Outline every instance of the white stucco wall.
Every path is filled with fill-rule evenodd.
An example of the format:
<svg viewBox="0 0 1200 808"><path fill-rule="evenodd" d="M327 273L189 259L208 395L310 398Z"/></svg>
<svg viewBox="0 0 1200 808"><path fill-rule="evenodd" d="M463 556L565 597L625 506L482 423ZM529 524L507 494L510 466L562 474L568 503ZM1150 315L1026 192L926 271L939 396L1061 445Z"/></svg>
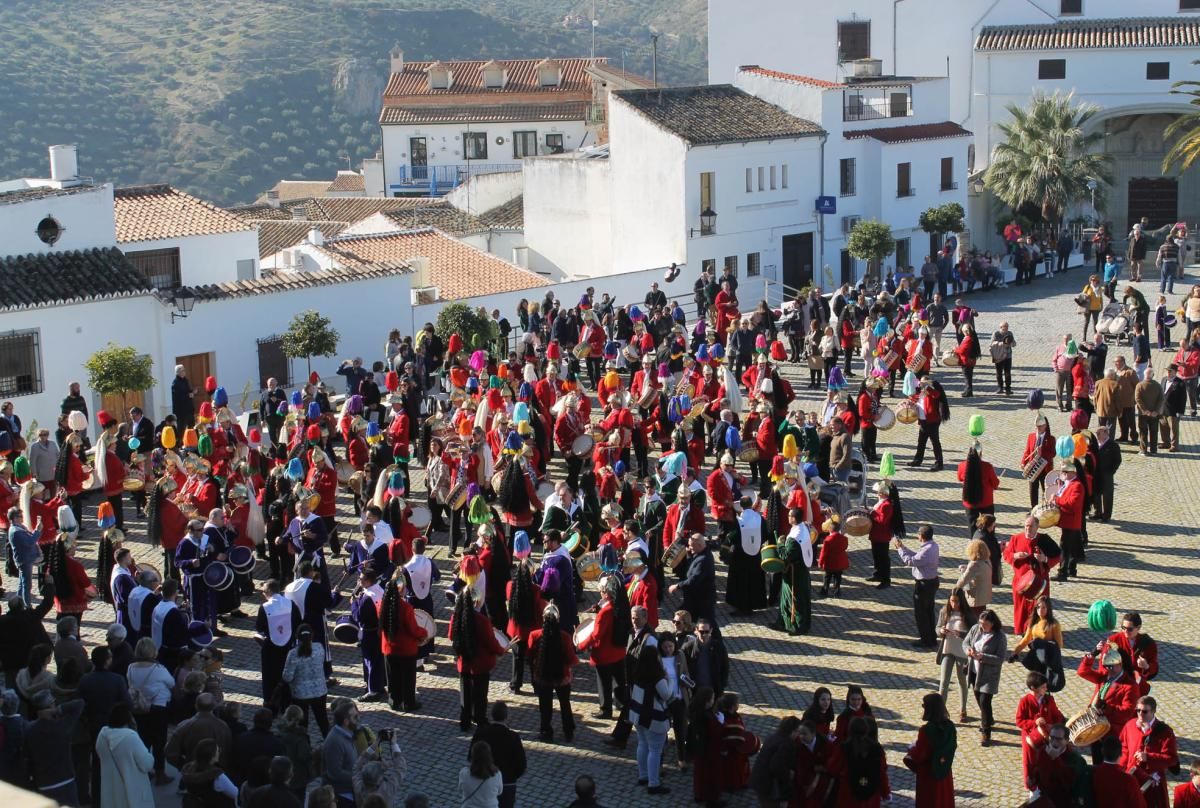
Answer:
<svg viewBox="0 0 1200 808"><path fill-rule="evenodd" d="M523 171L513 171L478 175L472 177L445 195L445 200L458 209L477 215L509 202L523 192Z"/></svg>
<svg viewBox="0 0 1200 808"><path fill-rule="evenodd" d="M0 204L0 255L19 255L110 247L115 246L115 223L113 203L113 186L108 183L65 195ZM48 215L52 216L63 229L60 239L52 246L45 245L36 234L38 223Z"/></svg>
<svg viewBox="0 0 1200 808"><path fill-rule="evenodd" d="M596 277L610 274L613 270L614 227L612 219L613 177L611 159L581 159L567 155L528 159L523 163L525 223L525 243L529 248L529 268L556 281L574 277Z"/></svg>
<svg viewBox="0 0 1200 808"><path fill-rule="evenodd" d="M180 252L180 266L182 285L194 286L238 281L237 266L238 260L255 260L254 278L258 276L258 230L248 230L240 232L136 242L124 242L119 245L124 252L178 248Z"/></svg>

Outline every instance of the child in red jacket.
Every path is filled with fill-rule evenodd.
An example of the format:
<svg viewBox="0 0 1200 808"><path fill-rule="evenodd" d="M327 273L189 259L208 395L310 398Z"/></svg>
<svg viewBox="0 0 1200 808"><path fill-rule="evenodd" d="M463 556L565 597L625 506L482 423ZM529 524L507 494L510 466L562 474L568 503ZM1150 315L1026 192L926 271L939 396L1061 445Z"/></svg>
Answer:
<svg viewBox="0 0 1200 808"><path fill-rule="evenodd" d="M829 596L830 587L833 583L835 597L840 597L840 590L843 572L849 567L848 550L848 538L840 529L840 517L835 514L822 524L822 530L826 535L822 544L817 564L825 571L824 582L820 591L821 598Z"/></svg>

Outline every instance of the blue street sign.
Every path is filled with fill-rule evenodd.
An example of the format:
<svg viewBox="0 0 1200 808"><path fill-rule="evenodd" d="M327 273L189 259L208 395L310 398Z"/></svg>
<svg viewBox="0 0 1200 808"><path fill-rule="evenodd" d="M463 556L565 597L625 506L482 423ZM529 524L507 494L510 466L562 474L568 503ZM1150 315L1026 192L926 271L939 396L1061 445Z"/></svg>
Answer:
<svg viewBox="0 0 1200 808"><path fill-rule="evenodd" d="M836 197L832 196L819 196L816 201L816 209L818 213L827 215L836 214Z"/></svg>

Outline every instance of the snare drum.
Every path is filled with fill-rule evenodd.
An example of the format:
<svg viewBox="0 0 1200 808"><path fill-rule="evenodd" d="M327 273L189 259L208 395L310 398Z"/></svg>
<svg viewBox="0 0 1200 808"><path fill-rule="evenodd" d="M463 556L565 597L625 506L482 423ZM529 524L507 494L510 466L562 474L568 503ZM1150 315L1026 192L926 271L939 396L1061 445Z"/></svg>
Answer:
<svg viewBox="0 0 1200 808"><path fill-rule="evenodd" d="M151 573L156 577L159 582L163 581L162 575L158 568L151 564L144 562L139 562L135 565L139 573Z"/></svg>
<svg viewBox="0 0 1200 808"><path fill-rule="evenodd" d="M918 353L906 362L906 369L916 374L920 374L926 369L928 358L922 353Z"/></svg>
<svg viewBox="0 0 1200 808"><path fill-rule="evenodd" d="M1030 514L1038 519L1039 525L1042 529L1050 528L1058 524L1061 514L1059 507L1055 503L1043 502L1033 508Z"/></svg>
<svg viewBox="0 0 1200 808"><path fill-rule="evenodd" d="M595 553L587 553L578 559L576 563L576 569L581 579L585 582L593 582L599 580L602 574L602 569L598 559Z"/></svg>
<svg viewBox="0 0 1200 808"><path fill-rule="evenodd" d="M203 573L204 583L211 589L215 591L223 591L231 586L234 580L234 573L232 568L224 562L214 561L207 566Z"/></svg>
<svg viewBox="0 0 1200 808"><path fill-rule="evenodd" d="M411 513L408 519L409 523L415 528L422 531L429 527L432 519L431 512L428 507L421 505L413 505L411 508Z"/></svg>
<svg viewBox="0 0 1200 808"><path fill-rule="evenodd" d="M676 570L686 557L687 551L687 546L685 541L676 541L664 551L662 559L665 566Z"/></svg>
<svg viewBox="0 0 1200 808"><path fill-rule="evenodd" d="M570 555L572 559L577 560L581 558L589 549L589 541L579 530L571 533L563 545Z"/></svg>
<svg viewBox="0 0 1200 808"><path fill-rule="evenodd" d="M861 536L869 534L872 523L871 512L867 509L863 507L853 507L846 511L842 521L845 531L848 535Z"/></svg>
<svg viewBox="0 0 1200 808"><path fill-rule="evenodd" d="M344 487L348 485L351 478L355 470L351 463L345 460L341 460L336 463L336 472L339 485Z"/></svg>
<svg viewBox="0 0 1200 808"><path fill-rule="evenodd" d="M1050 462L1044 457L1038 454L1022 467L1022 477L1026 480L1033 480L1040 476L1043 471Z"/></svg>
<svg viewBox="0 0 1200 808"><path fill-rule="evenodd" d="M504 631L498 628L493 629L495 639L500 646L506 651L520 641L520 637L512 638L510 639Z"/></svg>
<svg viewBox="0 0 1200 808"><path fill-rule="evenodd" d="M890 370L894 364L898 361L899 357L896 351L890 349L885 353L883 354L880 360L884 369Z"/></svg>
<svg viewBox="0 0 1200 808"><path fill-rule="evenodd" d="M425 631L426 637L421 643L421 645L427 645L433 642L437 634L436 622L432 616L425 610L414 608L414 615L417 625Z"/></svg>
<svg viewBox="0 0 1200 808"><path fill-rule="evenodd" d="M334 640L342 644L355 645L359 640L359 628L353 621L349 615L344 615L338 618L333 629Z"/></svg>
<svg viewBox="0 0 1200 808"><path fill-rule="evenodd" d="M137 477L126 477L122 482L123 491L132 493L144 490L145 486L145 480L141 476Z"/></svg>
<svg viewBox="0 0 1200 808"><path fill-rule="evenodd" d="M778 554L778 547L774 544L765 544L760 548L761 559L760 564L763 571L769 574L783 572L785 566Z"/></svg>
<svg viewBox="0 0 1200 808"><path fill-rule="evenodd" d="M748 464L752 464L758 461L760 454L757 445L753 444L742 445L742 447L737 454L737 460Z"/></svg>
<svg viewBox="0 0 1200 808"><path fill-rule="evenodd" d="M458 510L466 506L468 497L467 492L467 487L465 483L460 482L448 493L446 502L448 506L454 510Z"/></svg>
<svg viewBox="0 0 1200 808"><path fill-rule="evenodd" d="M590 618L578 626L574 634L574 642L577 649L584 645L590 638L594 632L595 626L594 618Z"/></svg>
<svg viewBox="0 0 1200 808"><path fill-rule="evenodd" d="M254 551L249 547L240 545L236 545L228 551L228 563L235 573L245 574L249 574L253 571L255 564Z"/></svg>
<svg viewBox="0 0 1200 808"><path fill-rule="evenodd" d="M573 440L571 446L572 454L577 457L587 457L591 455L595 445L595 441L591 435L583 434Z"/></svg>
<svg viewBox="0 0 1200 808"><path fill-rule="evenodd" d="M1065 724L1071 743L1078 747L1085 747L1102 739L1107 736L1111 728L1110 722L1099 708L1094 705L1090 705L1087 709L1072 718Z"/></svg>
<svg viewBox="0 0 1200 808"><path fill-rule="evenodd" d="M580 360L587 359L590 353L591 348L588 342L584 341L575 346L572 352L575 357Z"/></svg>
<svg viewBox="0 0 1200 808"><path fill-rule="evenodd" d="M628 555L623 559L622 572L627 575L637 575L645 566L645 562L639 553L635 553Z"/></svg>
<svg viewBox="0 0 1200 808"><path fill-rule="evenodd" d="M896 419L899 423L908 425L915 423L918 419L918 408L914 402L906 399L897 404L894 411Z"/></svg>
<svg viewBox="0 0 1200 808"><path fill-rule="evenodd" d="M961 365L961 361L958 355L953 350L948 350L943 352L940 358L940 361L943 366L950 367L957 367Z"/></svg>
<svg viewBox="0 0 1200 808"><path fill-rule="evenodd" d="M875 418L874 424L875 428L881 431L886 431L892 429L898 419L895 411L886 407L881 407Z"/></svg>

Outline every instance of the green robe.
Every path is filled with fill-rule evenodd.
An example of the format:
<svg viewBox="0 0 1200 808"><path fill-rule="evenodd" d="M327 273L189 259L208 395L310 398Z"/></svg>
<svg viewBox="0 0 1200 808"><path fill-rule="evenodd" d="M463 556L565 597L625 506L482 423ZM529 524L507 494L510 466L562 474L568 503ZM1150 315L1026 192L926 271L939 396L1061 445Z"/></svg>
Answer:
<svg viewBox="0 0 1200 808"><path fill-rule="evenodd" d="M782 577L779 608L783 626L791 634L806 634L811 628L811 593L810 572L804 561L803 550L797 543L789 538L785 538L787 548L783 557L785 567Z"/></svg>

